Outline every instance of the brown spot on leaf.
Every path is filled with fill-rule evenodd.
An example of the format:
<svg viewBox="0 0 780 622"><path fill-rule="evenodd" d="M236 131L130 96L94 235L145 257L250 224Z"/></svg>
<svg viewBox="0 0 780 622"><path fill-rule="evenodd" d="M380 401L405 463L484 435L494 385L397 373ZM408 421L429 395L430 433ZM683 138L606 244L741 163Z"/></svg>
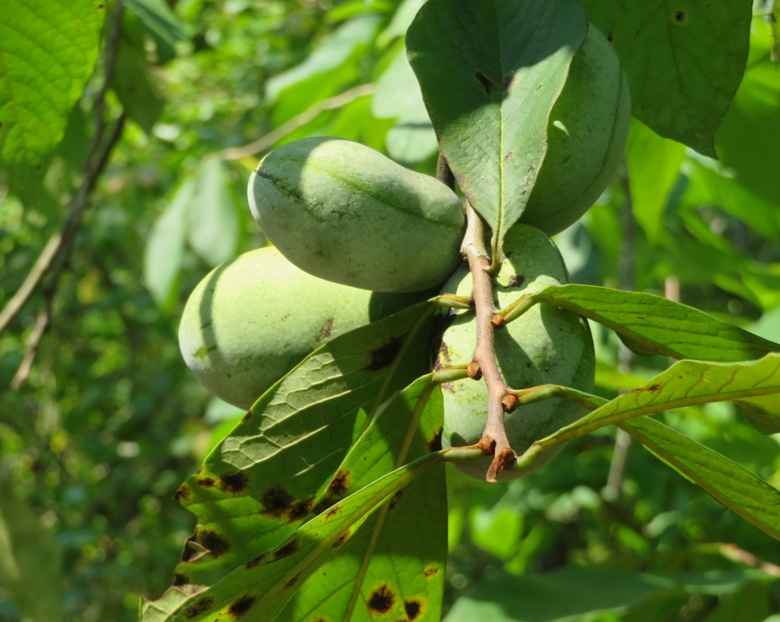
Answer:
<svg viewBox="0 0 780 622"><path fill-rule="evenodd" d="M404 606L407 617L410 622L412 622L418 618L421 613L423 609L423 602L418 599L406 599L404 602Z"/></svg>
<svg viewBox="0 0 780 622"><path fill-rule="evenodd" d="M609 43L614 43L614 42L616 38L614 31L609 31L606 37Z"/></svg>
<svg viewBox="0 0 780 622"><path fill-rule="evenodd" d="M335 498L341 498L347 494L349 486L349 472L341 469L335 474L328 487L328 493Z"/></svg>
<svg viewBox="0 0 780 622"><path fill-rule="evenodd" d="M175 586L179 586L189 584L190 582L189 578L184 575L179 573L175 573L172 584Z"/></svg>
<svg viewBox="0 0 780 622"><path fill-rule="evenodd" d="M189 499L191 495L191 490L183 483L177 490L174 496L174 500L180 503L185 501Z"/></svg>
<svg viewBox="0 0 780 622"><path fill-rule="evenodd" d="M245 423L247 422L252 418L253 414L251 410L249 411L248 411L242 419L241 423Z"/></svg>
<svg viewBox="0 0 780 622"><path fill-rule="evenodd" d="M237 618L241 616L249 610L256 599L256 596L250 595L243 595L231 604L228 610L228 615Z"/></svg>
<svg viewBox="0 0 780 622"><path fill-rule="evenodd" d="M294 575L290 580L285 583L284 589L289 589L291 588L297 583L299 578L298 575Z"/></svg>
<svg viewBox="0 0 780 622"><path fill-rule="evenodd" d="M430 566L424 570L424 575L426 579L429 579L438 574L439 570L440 569L438 565L434 565Z"/></svg>
<svg viewBox="0 0 780 622"><path fill-rule="evenodd" d="M191 619L203 614L213 605L213 597L203 597L197 600L184 611L185 618Z"/></svg>
<svg viewBox="0 0 780 622"><path fill-rule="evenodd" d="M290 541L275 551L274 551L272 555L274 560L278 560L288 556L292 554L299 549L299 543L297 539L295 539Z"/></svg>
<svg viewBox="0 0 780 622"><path fill-rule="evenodd" d="M242 492L247 488L248 482L248 476L242 471L236 471L234 472L225 474L219 477L219 487L229 494L238 494Z"/></svg>
<svg viewBox="0 0 780 622"><path fill-rule="evenodd" d="M371 593L368 602L368 607L372 612L385 613L391 609L395 602L395 595L388 584L383 584Z"/></svg>
<svg viewBox="0 0 780 622"><path fill-rule="evenodd" d="M332 546L332 548L338 548L342 546L350 538L351 534L351 530L347 530L341 534L337 539Z"/></svg>
<svg viewBox="0 0 780 622"><path fill-rule="evenodd" d="M685 25L689 19L685 10L680 9L680 10L675 11L674 16L674 22L678 25Z"/></svg>
<svg viewBox="0 0 780 622"><path fill-rule="evenodd" d="M442 449L442 440L443 428L439 426L439 428L435 430L433 436L429 439L427 439L427 443L429 451L433 452L438 451Z"/></svg>
<svg viewBox="0 0 780 622"><path fill-rule="evenodd" d="M371 352L371 360L365 368L368 371L377 371L386 368L394 361L402 346L402 341L399 337L389 342L378 347Z"/></svg>
<svg viewBox="0 0 780 622"><path fill-rule="evenodd" d="M389 510L393 510L402 499L404 495L404 491L400 490L393 495L390 500L388 507Z"/></svg>
<svg viewBox="0 0 780 622"><path fill-rule="evenodd" d="M267 557L268 553L266 552L254 558L245 564L245 569L249 569L253 568L258 565Z"/></svg>
<svg viewBox="0 0 780 622"><path fill-rule="evenodd" d="M198 478L197 482L200 486L208 488L209 487L213 487L215 483L214 479L210 477L209 477Z"/></svg>
<svg viewBox="0 0 780 622"><path fill-rule="evenodd" d="M230 548L230 544L223 536L212 530L207 529L197 528L193 537L196 542L202 546L215 558L219 557L226 553Z"/></svg>

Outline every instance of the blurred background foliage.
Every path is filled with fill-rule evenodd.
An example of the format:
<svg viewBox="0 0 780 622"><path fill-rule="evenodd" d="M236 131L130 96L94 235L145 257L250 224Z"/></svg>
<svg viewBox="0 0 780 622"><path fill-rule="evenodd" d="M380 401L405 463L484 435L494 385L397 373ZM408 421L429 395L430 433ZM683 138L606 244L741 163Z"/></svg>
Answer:
<svg viewBox="0 0 780 622"><path fill-rule="evenodd" d="M214 265L265 242L246 207L245 186L250 169L270 147L309 135L333 135L362 141L412 168L433 174L437 146L404 52L403 33L423 0L127 0L108 4L103 47L93 78L68 118L66 131L33 200L0 170L0 300L5 307L31 271L40 252L67 218L69 201L83 182L82 166L98 117L126 120L57 277L49 275L0 336L0 621L135 620L139 594L154 598L166 588L194 519L173 501L173 493L241 413L211 397L191 378L179 356L176 333L179 314L190 290ZM446 620L761 621L780 612L780 546L635 445L607 430L572 443L548 468L508 485L486 485L449 472L450 556L445 604ZM557 237L574 280L667 295L780 341L780 186L777 182L780 109L774 2L756 2L747 73L715 141L722 160L708 159L634 122L621 174L584 220ZM688 435L719 450L777 486L780 482L780 455L775 437L760 436L726 404L674 411L665 417ZM667 360L628 356L613 335L597 329L598 391L608 397L667 366ZM103 109L94 105L112 46L116 56ZM121 9L119 38L110 27ZM50 322L41 330L38 319L50 309Z"/></svg>

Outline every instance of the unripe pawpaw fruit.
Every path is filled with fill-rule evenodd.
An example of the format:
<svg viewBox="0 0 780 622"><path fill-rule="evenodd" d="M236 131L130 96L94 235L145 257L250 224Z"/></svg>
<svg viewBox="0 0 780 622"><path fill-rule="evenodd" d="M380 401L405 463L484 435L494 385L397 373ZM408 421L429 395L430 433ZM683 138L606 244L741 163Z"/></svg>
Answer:
<svg viewBox="0 0 780 622"><path fill-rule="evenodd" d="M550 383L591 391L594 382L595 362L592 338L586 321L575 314L546 304L538 304L494 333L496 358L506 384L514 390ZM498 308L506 306L524 292L530 293L551 285L566 283L569 279L559 251L544 233L532 227L518 224L511 228L504 241L505 258L494 286L494 300ZM442 384L444 422L442 444L444 448L472 445L480 440L486 423L488 398L485 382L466 379ZM586 413L583 408L559 398L519 406L505 416L506 431L512 449L519 454L526 450L531 444ZM470 311L460 313L444 333L437 360L437 367L468 363L471 359L476 343L475 315ZM493 457L487 456L483 459L455 464L467 474L483 481ZM472 284L471 276L465 271L455 275L445 288L460 295L470 296ZM498 480L512 479L528 473L509 470L498 474ZM541 466L555 455L551 451L536 467Z"/></svg>
<svg viewBox="0 0 780 622"><path fill-rule="evenodd" d="M264 247L244 254L215 268L193 290L184 308L179 329L179 344L185 363L202 385L213 394L238 407L248 409L257 398L313 350L336 336L391 314L421 299L420 294L380 294L319 279L300 270L288 261L274 247Z"/></svg>
<svg viewBox="0 0 780 622"><path fill-rule="evenodd" d="M318 277L351 286L386 292L420 291L443 283L462 261L459 251L465 220L459 199L449 188L434 178L408 170L373 149L352 141L326 137L317 137L294 141L274 150L262 160L251 176L248 187L248 197L252 214L265 235L293 264Z"/></svg>
<svg viewBox="0 0 780 622"><path fill-rule="evenodd" d="M607 39L591 24L585 41L572 59L567 80L552 110L548 126L548 148L534 187L520 222L535 226L550 235L560 232L581 217L605 189L617 170L626 142L630 121L631 107L628 83L616 53Z"/></svg>

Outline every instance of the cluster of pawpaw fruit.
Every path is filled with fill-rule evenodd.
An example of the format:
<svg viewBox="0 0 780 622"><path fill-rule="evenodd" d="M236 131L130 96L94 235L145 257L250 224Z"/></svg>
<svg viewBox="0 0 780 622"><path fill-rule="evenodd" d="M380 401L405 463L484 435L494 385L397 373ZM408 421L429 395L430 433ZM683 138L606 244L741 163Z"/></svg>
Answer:
<svg viewBox="0 0 780 622"><path fill-rule="evenodd" d="M330 339L399 310L438 291L471 296L471 278L459 250L466 224L462 203L455 192L435 178L410 171L368 147L343 139L320 137L294 141L271 152L261 161L249 179L248 198L254 219L274 246L251 251L212 270L193 291L183 312L178 338L186 365L209 391L226 401L245 409L314 349ZM501 269L494 279L494 304L500 309L523 293L568 281L566 267L550 236L572 224L594 203L616 171L626 138L630 114L628 87L616 55L602 35L593 27L571 63L568 80L554 107L548 125L548 151L522 218L505 236ZM495 333L496 358L507 385L515 389L551 383L591 391L594 372L593 344L586 322L570 312L540 304ZM443 447L470 445L479 441L484 427L487 395L484 383L468 379L443 384L444 416ZM507 435L516 453L580 415L579 407L554 399L519 408L505 417ZM435 348L439 367L469 363L476 343L474 310L458 312ZM458 466L467 473L483 480L489 457Z"/></svg>

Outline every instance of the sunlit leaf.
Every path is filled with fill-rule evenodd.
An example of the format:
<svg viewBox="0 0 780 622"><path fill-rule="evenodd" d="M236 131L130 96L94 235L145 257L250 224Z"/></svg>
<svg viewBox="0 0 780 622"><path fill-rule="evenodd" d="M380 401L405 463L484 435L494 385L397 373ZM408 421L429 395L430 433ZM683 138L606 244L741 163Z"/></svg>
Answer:
<svg viewBox="0 0 780 622"><path fill-rule="evenodd" d="M720 502L776 539L780 539L780 492L736 463L653 419L643 418L621 424L625 430L668 464L702 488Z"/></svg>
<svg viewBox="0 0 780 622"><path fill-rule="evenodd" d="M381 403L416 376L425 373L420 371L429 308L423 303L336 338L313 353L259 399L243 420L207 458L200 470L180 487L176 497L199 518L198 526L185 546L182 564L177 568L174 586L209 586L220 580L225 574L283 542L313 512L322 499L315 497L333 476L350 448ZM342 495L355 489L343 482L337 489Z"/></svg>
<svg viewBox="0 0 780 622"><path fill-rule="evenodd" d="M756 361L736 363L719 363L687 360L679 361L644 384L603 404L585 416L538 442L540 446L547 447L611 424L618 424L628 420L676 408L720 401L736 401L763 396L772 396L774 404L780 404L780 354L772 353ZM780 421L780 409L771 414Z"/></svg>
<svg viewBox="0 0 780 622"><path fill-rule="evenodd" d="M780 351L780 345L757 336L713 317L697 309L653 295L594 286L569 284L547 288L531 297L535 302L543 302L573 311L612 329L624 337L628 344L644 353L653 353L678 358L690 358L714 361L743 361L758 358L770 352Z"/></svg>
<svg viewBox="0 0 780 622"><path fill-rule="evenodd" d="M492 0L481 2L455 3L448 0L429 0L418 13L407 34L408 56L421 86L426 105L443 153L462 190L474 208L489 224L499 244L506 231L522 214L546 152L547 128L550 112L564 85L572 58L583 42L587 31L587 23L578 2L567 0Z"/></svg>
<svg viewBox="0 0 780 622"><path fill-rule="evenodd" d="M279 617L280 621L302 621L317 617L348 621L370 620L377 615L408 617L417 621L439 620L444 581L444 567L447 551L447 507L443 469L437 469L422 476L405 490L395 494L390 503L364 524L341 554L328 561L301 586L293 599ZM347 481L354 490L368 484L405 462L423 456L436 446L442 426L442 406L439 386L430 383L430 376L423 376L384 405L342 463L335 477L325 489L325 501L335 487L340 488Z"/></svg>
<svg viewBox="0 0 780 622"><path fill-rule="evenodd" d="M160 307L167 310L172 309L178 297L179 274L184 251L189 210L197 191L197 182L189 177L176 190L168 205L155 222L146 243L144 254L144 283Z"/></svg>
<svg viewBox="0 0 780 622"><path fill-rule="evenodd" d="M6 0L0 13L0 164L14 184L27 192L31 186L39 185L52 153L63 135L70 110L80 97L94 68L100 45L100 31L104 16L105 3L92 0Z"/></svg>
<svg viewBox="0 0 780 622"><path fill-rule="evenodd" d="M686 144L706 155L715 156L714 137L741 80L747 59L752 3L741 0L679 0L673 3L662 0L648 0L641 2L629 0L582 0L588 17L612 42L621 59L628 77L634 115L660 135Z"/></svg>

